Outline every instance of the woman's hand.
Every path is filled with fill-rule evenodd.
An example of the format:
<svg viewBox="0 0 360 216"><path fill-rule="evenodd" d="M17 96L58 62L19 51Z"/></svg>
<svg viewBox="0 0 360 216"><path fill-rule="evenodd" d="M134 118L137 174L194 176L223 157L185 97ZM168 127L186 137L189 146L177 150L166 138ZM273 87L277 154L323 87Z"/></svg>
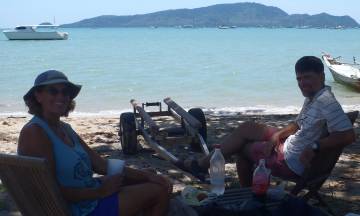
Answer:
<svg viewBox="0 0 360 216"><path fill-rule="evenodd" d="M124 176L122 174L118 174L110 176L106 176L100 180L103 182L99 189L100 191L100 195L101 197L105 197L110 195L114 193L119 191L123 185Z"/></svg>
<svg viewBox="0 0 360 216"><path fill-rule="evenodd" d="M148 173L148 181L152 183L153 183L163 186L161 187L166 187L168 189L168 193L172 193L173 187L173 185L171 181L166 177L165 176L151 173Z"/></svg>

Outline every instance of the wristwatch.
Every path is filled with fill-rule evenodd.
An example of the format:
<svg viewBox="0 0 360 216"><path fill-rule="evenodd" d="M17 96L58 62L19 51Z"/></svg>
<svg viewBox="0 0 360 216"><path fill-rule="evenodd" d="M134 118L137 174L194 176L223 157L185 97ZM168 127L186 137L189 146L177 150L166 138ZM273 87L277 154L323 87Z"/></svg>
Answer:
<svg viewBox="0 0 360 216"><path fill-rule="evenodd" d="M320 147L319 142L315 141L312 145L311 147L314 152L314 153L318 153L320 149Z"/></svg>

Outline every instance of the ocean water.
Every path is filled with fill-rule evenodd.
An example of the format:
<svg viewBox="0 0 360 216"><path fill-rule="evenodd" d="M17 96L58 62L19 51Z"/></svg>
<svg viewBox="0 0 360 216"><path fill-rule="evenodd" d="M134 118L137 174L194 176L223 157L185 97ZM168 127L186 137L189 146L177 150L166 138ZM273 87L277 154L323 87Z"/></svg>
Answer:
<svg viewBox="0 0 360 216"><path fill-rule="evenodd" d="M0 33L0 115L18 114L22 115L26 110L22 97L31 86L37 74L49 69L55 69L65 72L72 81L84 86L76 99L77 105L75 115L115 114L127 110L131 110L130 99L136 99L140 102L161 101L166 97L170 97L185 108L202 107L212 111L224 113L234 111L240 111L244 113L296 113L302 105L303 99L295 80L294 64L302 55L312 55L319 56L324 51L336 56L342 56L344 61L351 62L354 55L360 58L360 30L292 29L239 28L222 30L213 28L187 29L165 28L89 28L81 29L72 28L58 30L69 32L69 39L64 41L9 41ZM330 73L326 68L326 84L332 86L333 91L346 110L360 109L360 94L334 82Z"/></svg>

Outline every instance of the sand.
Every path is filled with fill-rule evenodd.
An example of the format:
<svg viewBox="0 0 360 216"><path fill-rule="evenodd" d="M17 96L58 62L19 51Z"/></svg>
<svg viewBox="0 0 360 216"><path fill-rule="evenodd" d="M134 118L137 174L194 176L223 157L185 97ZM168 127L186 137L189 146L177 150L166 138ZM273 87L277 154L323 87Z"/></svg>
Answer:
<svg viewBox="0 0 360 216"><path fill-rule="evenodd" d="M146 168L151 167L157 169L158 172L168 176L174 181L174 187L175 191L180 191L184 186L189 184L196 185L196 180L178 169L167 161L163 160L148 147L140 137L141 151L136 156L127 156L122 153L118 133L118 128L119 120L118 116L111 116L73 117L71 116L62 120L71 124L72 126L90 147L106 158L118 158L126 160L127 165L137 168ZM360 139L359 117L355 125L355 130L357 134L357 139L356 143L350 145L345 149L332 174L321 190L325 195L325 200L329 202L338 215L343 215L348 212L360 213ZM206 117L208 129L208 144L210 145L221 142L224 137L237 127L239 123L250 120L268 124L277 127L282 127L294 119L296 115L244 115L240 113L220 114L207 113ZM9 116L2 116L0 119L0 153L15 154L17 147L17 140L21 129L26 122L28 122L31 116L19 116L15 117ZM5 190L0 193L0 215L19 215L15 204ZM173 154L181 158L191 156L196 156L199 154L191 152L186 142L180 142L176 144L164 144L166 148L170 149ZM236 181L235 163L230 163L226 165L227 175ZM158 121L163 124L174 124L169 119L163 118Z"/></svg>

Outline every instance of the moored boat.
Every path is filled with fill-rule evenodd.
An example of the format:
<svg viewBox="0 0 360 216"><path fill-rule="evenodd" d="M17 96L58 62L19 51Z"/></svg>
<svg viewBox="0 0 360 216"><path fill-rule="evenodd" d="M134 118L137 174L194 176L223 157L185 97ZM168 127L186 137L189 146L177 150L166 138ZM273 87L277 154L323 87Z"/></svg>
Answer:
<svg viewBox="0 0 360 216"><path fill-rule="evenodd" d="M224 25L221 25L216 28L221 29L229 29L232 27Z"/></svg>
<svg viewBox="0 0 360 216"><path fill-rule="evenodd" d="M329 55L330 54L322 54L322 58L332 75L335 81L353 88L358 91L360 91L360 65L358 64L354 61L354 64L344 63L337 60L340 58L334 58Z"/></svg>
<svg viewBox="0 0 360 216"><path fill-rule="evenodd" d="M59 26L53 25L29 25L27 26L18 26L13 29L9 30L4 30L3 32L6 37L10 40L64 40L68 39L68 33L66 32L59 32L55 30L53 30Z"/></svg>

